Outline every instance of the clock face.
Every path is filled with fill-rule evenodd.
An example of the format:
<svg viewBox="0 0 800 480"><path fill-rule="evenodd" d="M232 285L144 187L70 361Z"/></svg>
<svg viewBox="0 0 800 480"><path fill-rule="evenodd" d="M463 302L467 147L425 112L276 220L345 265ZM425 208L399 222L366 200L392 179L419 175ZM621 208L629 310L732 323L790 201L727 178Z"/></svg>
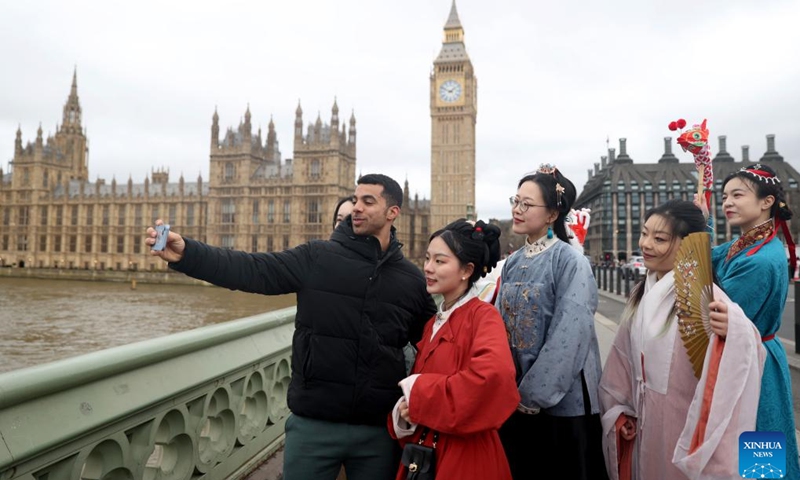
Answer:
<svg viewBox="0 0 800 480"><path fill-rule="evenodd" d="M440 85L439 91L439 95L441 99L445 102L453 102L457 101L460 97L462 92L462 87L460 83L454 80L447 80Z"/></svg>

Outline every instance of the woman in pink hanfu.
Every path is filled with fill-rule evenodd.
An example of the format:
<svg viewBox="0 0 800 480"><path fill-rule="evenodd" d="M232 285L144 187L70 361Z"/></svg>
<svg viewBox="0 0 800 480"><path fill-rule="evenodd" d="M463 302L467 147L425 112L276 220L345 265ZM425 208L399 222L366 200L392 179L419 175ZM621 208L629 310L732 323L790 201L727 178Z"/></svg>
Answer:
<svg viewBox="0 0 800 480"><path fill-rule="evenodd" d="M738 437L742 432L754 430L765 354L758 332L738 305L734 303L715 284L710 316L712 332L701 377L697 380L679 332L675 312L674 260L682 238L690 233L705 231L706 222L700 210L689 201L672 200L647 212L639 243L648 273L633 291L602 374L599 391L602 413L604 453L610 479L629 480L729 479L738 478Z"/></svg>

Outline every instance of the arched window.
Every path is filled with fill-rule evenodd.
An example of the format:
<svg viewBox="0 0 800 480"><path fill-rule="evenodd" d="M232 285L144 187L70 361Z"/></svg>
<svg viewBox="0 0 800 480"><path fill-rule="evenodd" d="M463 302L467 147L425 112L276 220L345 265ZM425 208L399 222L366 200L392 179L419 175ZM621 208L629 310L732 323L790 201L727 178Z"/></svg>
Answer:
<svg viewBox="0 0 800 480"><path fill-rule="evenodd" d="M224 174L224 178L226 181L230 181L234 179L235 173L235 168L233 164L229 162L225 164Z"/></svg>

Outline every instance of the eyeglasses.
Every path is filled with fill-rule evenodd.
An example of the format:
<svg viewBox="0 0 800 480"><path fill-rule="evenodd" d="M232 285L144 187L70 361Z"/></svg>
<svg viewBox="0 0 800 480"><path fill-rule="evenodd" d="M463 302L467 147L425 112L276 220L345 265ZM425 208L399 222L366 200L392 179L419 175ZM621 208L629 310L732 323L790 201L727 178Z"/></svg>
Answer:
<svg viewBox="0 0 800 480"><path fill-rule="evenodd" d="M531 207L536 207L549 208L545 205L540 205L527 203L522 201L518 198L514 196L508 198L513 210L514 209L519 208L521 212L525 212Z"/></svg>

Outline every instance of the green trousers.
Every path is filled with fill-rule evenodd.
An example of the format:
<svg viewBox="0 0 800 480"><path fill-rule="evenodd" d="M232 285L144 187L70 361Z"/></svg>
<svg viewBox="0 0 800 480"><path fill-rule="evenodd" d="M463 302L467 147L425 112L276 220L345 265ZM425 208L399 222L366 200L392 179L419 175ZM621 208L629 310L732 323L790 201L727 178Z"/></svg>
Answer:
<svg viewBox="0 0 800 480"><path fill-rule="evenodd" d="M399 444L389 436L386 426L371 426L329 422L291 414L286 420L283 480L335 480L343 464L348 480L391 480L395 478L399 465Z"/></svg>

